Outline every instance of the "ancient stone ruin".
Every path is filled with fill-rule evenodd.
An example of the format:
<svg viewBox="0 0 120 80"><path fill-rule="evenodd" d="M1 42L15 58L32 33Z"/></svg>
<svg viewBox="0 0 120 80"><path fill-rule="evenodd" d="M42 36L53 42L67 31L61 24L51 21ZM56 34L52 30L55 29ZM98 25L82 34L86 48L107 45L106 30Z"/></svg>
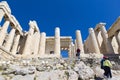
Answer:
<svg viewBox="0 0 120 80"><path fill-rule="evenodd" d="M100 61L102 56L105 55L111 56L111 62L113 65L112 69L113 77L111 80L120 80L120 28L120 17L118 17L118 18L109 29L108 32L105 27L105 23L101 23L97 24L95 28L89 28L89 34L87 38L83 44L81 32L80 30L76 30L76 38L74 42L71 36L60 36L60 28L58 27L55 28L55 35L50 37L51 36L47 37L45 32L40 32L39 28L36 21L30 21L29 23L29 27L30 27L28 32L24 31L15 17L11 14L11 10L9 6L6 1L1 1L0 4L0 80L107 80L103 78L103 72L104 72L100 67ZM68 58L61 58L61 51L62 51L64 50L68 51ZM75 58L76 54L76 50L79 48L81 51L81 56L80 60Z"/></svg>
<svg viewBox="0 0 120 80"><path fill-rule="evenodd" d="M11 14L11 10L9 6L6 1L1 1L0 4L0 25L0 57L3 59L8 58L6 59L11 59L16 57L18 58L25 57L23 58L38 57L42 57L40 58L49 57L55 57L60 58L61 56L61 51L63 50L67 50L68 52L69 57L75 57L76 49L81 49L81 56L86 54L93 53L98 54L96 55L103 54L119 54L120 52L120 17L115 21L108 31L107 31L105 27L105 23L101 23L97 24L95 28L89 28L89 35L83 44L81 32L80 30L76 30L76 38L74 42L71 36L60 36L60 28L58 27L55 28L55 35L50 37L47 37L45 32L40 32L39 28L36 21L30 21L29 23L29 27L30 27L28 32L25 32L20 25L16 18Z"/></svg>

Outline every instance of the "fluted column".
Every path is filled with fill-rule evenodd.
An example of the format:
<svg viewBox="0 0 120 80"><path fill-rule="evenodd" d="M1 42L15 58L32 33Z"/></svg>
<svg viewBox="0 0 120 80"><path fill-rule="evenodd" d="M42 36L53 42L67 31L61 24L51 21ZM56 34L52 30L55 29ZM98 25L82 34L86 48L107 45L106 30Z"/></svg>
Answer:
<svg viewBox="0 0 120 80"><path fill-rule="evenodd" d="M5 44L5 48L9 51L10 51L13 41L15 33L15 29L13 28L12 28L7 38L7 40Z"/></svg>
<svg viewBox="0 0 120 80"><path fill-rule="evenodd" d="M68 57L72 57L72 52L71 54L72 49L71 51L72 47L70 43L69 45L68 52Z"/></svg>
<svg viewBox="0 0 120 80"><path fill-rule="evenodd" d="M92 51L93 49L95 53L100 53L100 52L97 41L93 28L89 28L89 31L91 42L92 40L91 47L93 47Z"/></svg>
<svg viewBox="0 0 120 80"><path fill-rule="evenodd" d="M103 42L104 42L107 53L114 53L111 43L108 39L108 35L106 29L105 28L105 24L103 23L98 24L100 25L101 34L103 38Z"/></svg>
<svg viewBox="0 0 120 80"><path fill-rule="evenodd" d="M6 35L8 27L9 27L10 22L9 21L5 21L5 23L4 23L0 32L0 47L2 45Z"/></svg>
<svg viewBox="0 0 120 80"><path fill-rule="evenodd" d="M76 38L74 42L75 42L75 57L76 55L77 45Z"/></svg>
<svg viewBox="0 0 120 80"><path fill-rule="evenodd" d="M70 53L69 57L74 57L75 56L74 45L72 41L69 46L69 55Z"/></svg>
<svg viewBox="0 0 120 80"><path fill-rule="evenodd" d="M1 22L3 17L5 14L3 10L4 9L0 9L0 22Z"/></svg>
<svg viewBox="0 0 120 80"><path fill-rule="evenodd" d="M34 37L33 42L34 42L33 46L33 50L34 54L37 54L39 52L39 48L40 38L40 33L39 32L35 32L34 35Z"/></svg>
<svg viewBox="0 0 120 80"><path fill-rule="evenodd" d="M71 57L75 57L75 50L73 42L72 41L70 46L71 48Z"/></svg>
<svg viewBox="0 0 120 80"><path fill-rule="evenodd" d="M16 54L17 52L18 45L19 43L20 35L18 34L16 34L13 45L11 50L12 54Z"/></svg>
<svg viewBox="0 0 120 80"><path fill-rule="evenodd" d="M40 44L40 48L39 53L41 57L43 55L44 57L45 52L46 40L46 33L44 32L41 33Z"/></svg>
<svg viewBox="0 0 120 80"><path fill-rule="evenodd" d="M115 36L118 44L120 47L120 31L116 32Z"/></svg>
<svg viewBox="0 0 120 80"><path fill-rule="evenodd" d="M80 30L76 30L76 37L77 49L79 48L81 51L81 53L84 53L84 50L82 40L81 34Z"/></svg>
<svg viewBox="0 0 120 80"><path fill-rule="evenodd" d="M34 31L34 27L30 26L30 27L27 37L24 48L23 53L23 54L28 55L26 54L31 54L31 50L32 42L32 38Z"/></svg>
<svg viewBox="0 0 120 80"><path fill-rule="evenodd" d="M54 53L57 54L57 57L60 57L60 29L57 27L55 30L55 36L54 49Z"/></svg>
<svg viewBox="0 0 120 80"><path fill-rule="evenodd" d="M120 53L120 30L116 32L115 35L118 46L118 53Z"/></svg>

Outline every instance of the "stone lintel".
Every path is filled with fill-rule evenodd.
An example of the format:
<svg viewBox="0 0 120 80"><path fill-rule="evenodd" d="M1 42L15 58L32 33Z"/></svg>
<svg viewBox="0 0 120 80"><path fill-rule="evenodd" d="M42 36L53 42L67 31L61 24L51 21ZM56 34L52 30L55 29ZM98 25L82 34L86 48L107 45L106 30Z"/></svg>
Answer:
<svg viewBox="0 0 120 80"><path fill-rule="evenodd" d="M9 6L6 1L2 1L1 3L0 1L0 9L2 9L5 13L5 20L9 20L11 25L13 26L11 27L15 27L15 29L16 29L21 33L19 34L23 35L21 26L20 25L16 19L12 14L11 16L11 10ZM16 27L16 26L17 26L18 27Z"/></svg>
<svg viewBox="0 0 120 80"><path fill-rule="evenodd" d="M120 26L119 28L120 24L120 15L117 19L112 25L107 32L108 32L108 37L110 37L114 36L116 32L118 32L119 29L120 31Z"/></svg>
<svg viewBox="0 0 120 80"><path fill-rule="evenodd" d="M12 27L18 30L21 36L22 34L23 36L22 28L18 21L17 20L12 14L10 18L9 17L11 24L10 22L11 26Z"/></svg>
<svg viewBox="0 0 120 80"><path fill-rule="evenodd" d="M60 41L65 41L72 42L73 40L71 36L60 36ZM54 41L54 37L52 36L47 36L46 39L46 41Z"/></svg>
<svg viewBox="0 0 120 80"><path fill-rule="evenodd" d="M0 4L0 8L2 9L7 13L11 13L11 10L7 2L5 1L1 1Z"/></svg>

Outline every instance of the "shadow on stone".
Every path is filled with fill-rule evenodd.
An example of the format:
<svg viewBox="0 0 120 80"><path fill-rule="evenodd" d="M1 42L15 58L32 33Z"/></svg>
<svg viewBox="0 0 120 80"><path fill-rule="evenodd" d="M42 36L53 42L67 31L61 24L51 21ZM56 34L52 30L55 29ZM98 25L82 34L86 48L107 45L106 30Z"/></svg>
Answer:
<svg viewBox="0 0 120 80"><path fill-rule="evenodd" d="M103 80L103 78L99 77L95 77L95 80Z"/></svg>
<svg viewBox="0 0 120 80"><path fill-rule="evenodd" d="M79 80L84 80L79 77L78 78L78 79Z"/></svg>

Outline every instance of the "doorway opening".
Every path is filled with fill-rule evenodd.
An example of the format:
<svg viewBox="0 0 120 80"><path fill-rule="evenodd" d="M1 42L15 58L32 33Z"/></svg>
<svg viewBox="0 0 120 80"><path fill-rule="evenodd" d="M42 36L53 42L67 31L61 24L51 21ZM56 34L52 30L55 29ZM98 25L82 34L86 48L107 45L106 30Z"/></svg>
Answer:
<svg viewBox="0 0 120 80"><path fill-rule="evenodd" d="M62 58L68 58L68 50L61 50L61 54Z"/></svg>

